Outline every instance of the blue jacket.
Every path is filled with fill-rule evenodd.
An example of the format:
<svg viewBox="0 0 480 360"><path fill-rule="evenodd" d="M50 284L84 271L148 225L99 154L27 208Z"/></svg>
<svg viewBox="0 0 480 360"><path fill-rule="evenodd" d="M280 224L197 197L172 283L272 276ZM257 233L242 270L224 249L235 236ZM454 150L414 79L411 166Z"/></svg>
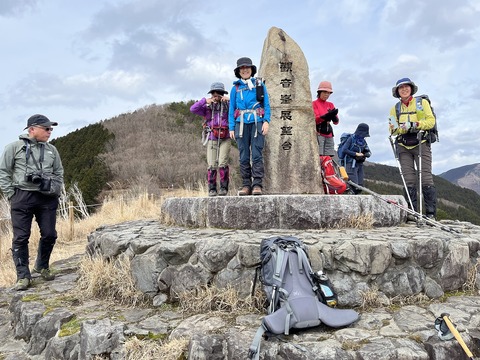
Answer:
<svg viewBox="0 0 480 360"><path fill-rule="evenodd" d="M355 167L356 162L361 163L367 158L371 156L371 152L366 141L364 137L359 136L354 134L349 138L348 138L345 144L345 160L344 158L345 163L353 163L352 167ZM356 158L356 153L363 153L365 156L359 159Z"/></svg>
<svg viewBox="0 0 480 360"><path fill-rule="evenodd" d="M259 108L264 108L264 113L261 117L257 116L257 122L270 122L271 113L268 94L265 84L263 82L262 84L264 91L264 98L263 105L256 101L256 91L255 87L251 90L249 90L247 85L240 79L233 82L233 86L231 91L229 113L229 130L231 131L235 130L235 123L240 121L240 116L235 117L236 113L235 110L251 110ZM253 113L246 113L243 118L245 124L254 123L255 121L255 117ZM253 84L254 86L257 78L251 78Z"/></svg>

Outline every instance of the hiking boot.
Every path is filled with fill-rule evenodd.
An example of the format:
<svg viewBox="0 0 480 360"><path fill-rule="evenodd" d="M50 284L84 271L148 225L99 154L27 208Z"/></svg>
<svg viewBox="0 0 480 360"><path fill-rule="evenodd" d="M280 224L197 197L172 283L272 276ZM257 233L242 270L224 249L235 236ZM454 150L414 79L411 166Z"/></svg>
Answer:
<svg viewBox="0 0 480 360"><path fill-rule="evenodd" d="M31 281L27 278L22 278L24 279L19 279L16 283L13 288L13 290L18 291L22 291L27 290L30 285Z"/></svg>
<svg viewBox="0 0 480 360"><path fill-rule="evenodd" d="M52 274L48 268L46 269L38 270L34 268L33 271L34 273L38 273L45 281L51 281L55 279L55 275Z"/></svg>
<svg viewBox="0 0 480 360"><path fill-rule="evenodd" d="M251 194L251 192L250 187L246 186L244 186L238 193L239 196L246 196Z"/></svg>
<svg viewBox="0 0 480 360"><path fill-rule="evenodd" d="M435 226L433 222L432 224L432 221L435 222L436 222L436 219L434 215L432 214L426 214L426 218L429 219L425 222L427 223L427 225L431 226ZM431 221L427 221L429 220L430 220Z"/></svg>
<svg viewBox="0 0 480 360"><path fill-rule="evenodd" d="M209 190L208 196L217 196L217 191L212 189L213 190Z"/></svg>
<svg viewBox="0 0 480 360"><path fill-rule="evenodd" d="M220 188L218 195L221 196L226 196L228 192L228 190L224 188Z"/></svg>
<svg viewBox="0 0 480 360"><path fill-rule="evenodd" d="M260 186L256 186L253 188L252 195L262 195L262 188Z"/></svg>
<svg viewBox="0 0 480 360"><path fill-rule="evenodd" d="M410 222L416 222L416 220L417 220L415 216L411 214L408 214L407 216L407 220L405 221Z"/></svg>

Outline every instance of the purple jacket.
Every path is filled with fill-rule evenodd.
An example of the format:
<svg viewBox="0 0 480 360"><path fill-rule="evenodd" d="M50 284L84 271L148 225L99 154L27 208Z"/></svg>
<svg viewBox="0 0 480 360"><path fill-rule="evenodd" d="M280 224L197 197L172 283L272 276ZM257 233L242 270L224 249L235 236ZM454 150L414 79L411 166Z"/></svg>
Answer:
<svg viewBox="0 0 480 360"><path fill-rule="evenodd" d="M230 138L228 127L228 121L229 101L225 101L220 103L212 103L207 106L206 99L202 97L202 99L196 102L191 106L190 111L197 115L203 116L205 119L204 125L211 129L208 139L211 140L217 140L219 134L221 134L220 138L225 139Z"/></svg>

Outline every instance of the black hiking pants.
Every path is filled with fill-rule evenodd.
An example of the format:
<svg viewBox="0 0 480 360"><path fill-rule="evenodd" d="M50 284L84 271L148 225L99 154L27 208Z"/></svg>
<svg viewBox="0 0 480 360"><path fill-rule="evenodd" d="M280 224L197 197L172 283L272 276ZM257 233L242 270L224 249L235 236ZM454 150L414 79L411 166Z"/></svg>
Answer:
<svg viewBox="0 0 480 360"><path fill-rule="evenodd" d="M265 143L265 137L262 133L262 122L257 122L259 123L244 124L243 131L243 136L239 138L239 130L240 124L236 122L235 129L235 135L239 151L240 159L240 172L242 179L242 186L251 188L255 186L263 187L262 183L264 175L263 151Z"/></svg>
<svg viewBox="0 0 480 360"><path fill-rule="evenodd" d="M50 256L57 238L56 225L56 213L58 206L58 198L44 195L36 191L28 191L16 189L14 194L10 200L11 204L11 219L13 231L12 250L13 259L16 269L17 275L17 279L27 278L31 279L31 275L29 267L29 249L28 247L33 217L35 218L40 230L40 239L38 247L35 267L38 271L49 267Z"/></svg>

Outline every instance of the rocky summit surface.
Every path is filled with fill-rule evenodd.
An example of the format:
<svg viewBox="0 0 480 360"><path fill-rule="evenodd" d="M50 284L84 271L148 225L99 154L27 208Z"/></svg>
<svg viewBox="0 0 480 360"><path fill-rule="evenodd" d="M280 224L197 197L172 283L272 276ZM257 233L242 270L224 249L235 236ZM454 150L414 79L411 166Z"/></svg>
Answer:
<svg viewBox="0 0 480 360"><path fill-rule="evenodd" d="M168 339L189 338L188 359L246 359L249 347L262 318L259 314L237 315L216 313L187 316L171 307L162 307L157 295L151 306L143 308L129 308L88 299L73 299L68 292L76 286L78 263L84 254L53 264L58 278L48 283L36 277L33 288L23 292L14 292L9 289L0 289L0 360L43 359L92 359L99 355L107 359L127 359L124 341L131 335L163 335ZM480 315L479 276L477 268L475 290L472 295L444 296L436 300L396 302L392 300L372 308L354 307L360 314L359 320L347 328L333 329L323 325L303 330L292 330L290 334L262 340L260 358L265 359L433 359L467 359L465 352L455 339L441 341L434 327L434 320L442 313L448 313L473 356L480 357ZM320 237L328 244L336 243L340 235L360 239L391 244L392 238L407 239L411 242L431 241L448 242L452 234L427 226L404 225L395 227L366 230L338 229L310 231L294 231L287 234L310 240ZM162 242L187 236L200 239L219 237L226 239L258 239L286 233L276 230L248 232L235 230L171 228L162 226L160 230L155 222L134 222L97 230L98 237L123 239L119 234L129 227L131 243L135 243L142 235L138 228L154 227ZM479 252L473 244L480 242L480 228L466 223L449 224L462 231L472 253ZM60 327L75 317L81 320L80 331L66 336L59 336ZM122 250L128 253L127 246Z"/></svg>

